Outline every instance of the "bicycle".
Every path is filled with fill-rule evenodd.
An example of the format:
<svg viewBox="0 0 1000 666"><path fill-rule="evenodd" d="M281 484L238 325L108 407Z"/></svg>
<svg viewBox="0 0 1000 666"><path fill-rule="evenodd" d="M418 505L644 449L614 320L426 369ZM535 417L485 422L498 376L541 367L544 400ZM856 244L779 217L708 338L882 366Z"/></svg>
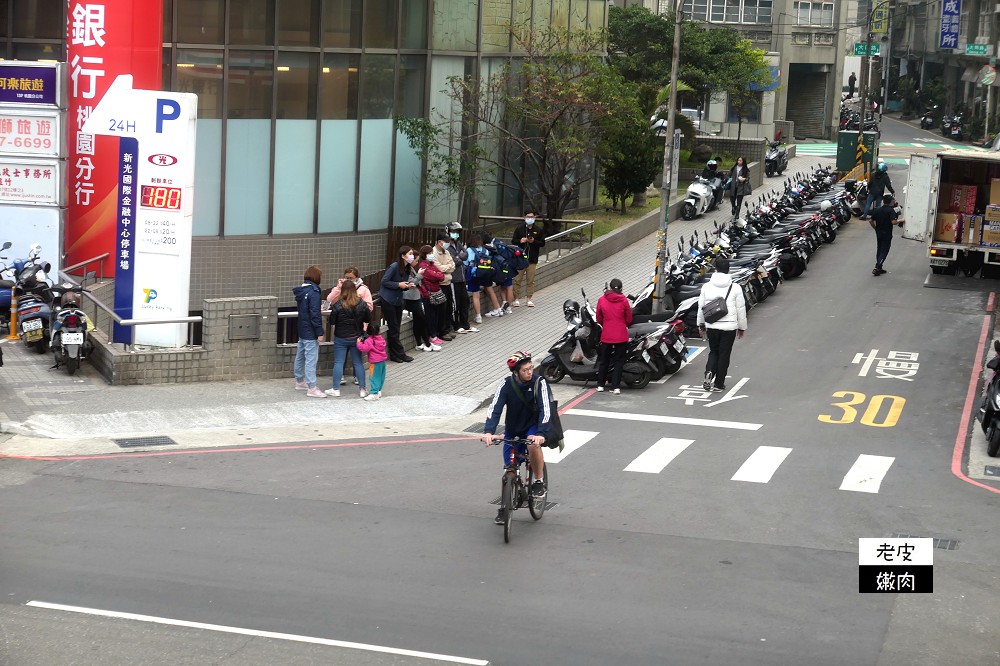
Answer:
<svg viewBox="0 0 1000 666"><path fill-rule="evenodd" d="M500 506L504 513L504 542L509 544L512 527L512 513L527 503L530 514L535 521L540 520L544 513L549 481L547 466L543 462L543 482L546 492L546 496L535 498L532 494L530 489L534 479L527 455L520 453L515 446L513 454L513 460L509 462L502 477ZM506 442L513 444L523 443L527 444L529 440L525 438L505 438L496 440L495 444ZM522 465L526 472L526 478L522 473Z"/></svg>

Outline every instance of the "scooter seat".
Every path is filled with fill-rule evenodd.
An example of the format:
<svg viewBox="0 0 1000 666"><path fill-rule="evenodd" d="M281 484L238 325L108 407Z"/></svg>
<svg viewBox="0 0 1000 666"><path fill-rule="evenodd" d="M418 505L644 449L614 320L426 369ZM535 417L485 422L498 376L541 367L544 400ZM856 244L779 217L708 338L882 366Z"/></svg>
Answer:
<svg viewBox="0 0 1000 666"><path fill-rule="evenodd" d="M634 323L628 327L628 333L630 338L634 338L647 335L667 326L667 322L649 322L647 323Z"/></svg>
<svg viewBox="0 0 1000 666"><path fill-rule="evenodd" d="M6 280L0 280L0 288L12 288L14 287L16 283L14 281Z"/></svg>
<svg viewBox="0 0 1000 666"><path fill-rule="evenodd" d="M646 315L635 315L633 318L633 325L642 324L653 322L666 322L674 319L675 311L670 310L662 313L658 313Z"/></svg>

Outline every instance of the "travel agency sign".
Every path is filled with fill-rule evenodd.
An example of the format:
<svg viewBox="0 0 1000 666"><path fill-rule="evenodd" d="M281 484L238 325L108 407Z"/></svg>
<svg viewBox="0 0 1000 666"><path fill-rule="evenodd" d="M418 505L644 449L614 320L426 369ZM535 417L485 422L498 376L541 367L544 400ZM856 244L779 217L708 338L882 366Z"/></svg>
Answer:
<svg viewBox="0 0 1000 666"><path fill-rule="evenodd" d="M147 320L177 319L189 316L189 300L197 99L195 94L133 89L131 75L119 75L81 128L83 133L118 137L117 200L115 208L115 312L124 319ZM187 324L153 324L133 327L115 326L113 341L164 347L180 347L187 343Z"/></svg>

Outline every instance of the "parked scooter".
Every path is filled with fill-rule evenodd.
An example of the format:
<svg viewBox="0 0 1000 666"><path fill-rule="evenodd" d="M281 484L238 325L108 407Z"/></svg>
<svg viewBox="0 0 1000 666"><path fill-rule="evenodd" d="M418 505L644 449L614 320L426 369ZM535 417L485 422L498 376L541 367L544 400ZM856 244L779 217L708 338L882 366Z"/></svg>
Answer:
<svg viewBox="0 0 1000 666"><path fill-rule="evenodd" d="M993 371L988 384L986 394L983 398L977 416L987 440L987 452L990 457L997 457L1000 453L1000 340L995 340L993 346L996 355L988 362L987 368Z"/></svg>
<svg viewBox="0 0 1000 666"><path fill-rule="evenodd" d="M12 265L8 265L6 256L0 255L0 289L0 327L9 328L10 311L12 300L13 289L16 283L14 278L16 277ZM11 248L12 243L8 241L3 244L0 252L3 252Z"/></svg>
<svg viewBox="0 0 1000 666"><path fill-rule="evenodd" d="M563 312L568 325L564 334L550 347L549 352L538 367L538 373L548 381L555 383L567 376L576 381L590 382L597 380L597 363L601 332L601 327L595 319L596 315L583 290L581 290L584 300L584 307L572 300L564 301ZM630 388L644 388L652 380L653 370L642 358L646 343L645 337L631 341L625 355L621 380Z"/></svg>
<svg viewBox="0 0 1000 666"><path fill-rule="evenodd" d="M934 127L935 123L934 117L938 108L938 105L934 105L925 111L920 120L920 127L923 129L930 129Z"/></svg>
<svg viewBox="0 0 1000 666"><path fill-rule="evenodd" d="M15 263L17 274L13 295L17 298L16 312L19 336L24 344L38 353L45 353L50 336L51 309L54 298L47 276L51 268L49 262L39 262L41 248L37 243L32 246L26 262L19 260Z"/></svg>
<svg viewBox="0 0 1000 666"><path fill-rule="evenodd" d="M788 165L788 156L787 149L781 145L778 141L768 142L769 147L765 154L765 174L769 177L782 174Z"/></svg>
<svg viewBox="0 0 1000 666"><path fill-rule="evenodd" d="M962 141L964 136L963 114L959 113L951 117L945 116L942 120L941 132L944 137L958 141Z"/></svg>
<svg viewBox="0 0 1000 666"><path fill-rule="evenodd" d="M54 355L55 367L65 366L69 374L73 375L80 365L80 361L88 355L92 347L92 343L88 337L88 320L86 314L79 306L79 295L82 291L82 287L66 282L52 288L56 305L53 309L53 319L50 343L50 347Z"/></svg>
<svg viewBox="0 0 1000 666"><path fill-rule="evenodd" d="M681 208L681 215L683 219L690 220L712 209L716 202L711 182L699 176L697 176L693 182L688 186L686 195Z"/></svg>

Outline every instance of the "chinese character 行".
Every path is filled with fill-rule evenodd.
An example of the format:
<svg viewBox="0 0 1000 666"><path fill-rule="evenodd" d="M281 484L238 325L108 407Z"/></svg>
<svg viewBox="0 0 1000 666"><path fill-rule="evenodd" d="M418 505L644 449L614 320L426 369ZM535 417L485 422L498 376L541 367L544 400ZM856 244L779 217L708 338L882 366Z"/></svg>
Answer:
<svg viewBox="0 0 1000 666"><path fill-rule="evenodd" d="M85 99L93 99L96 95L96 78L105 76L105 71L96 69L84 68L83 65L103 65L103 57L83 56L75 55L71 63L71 77L73 89L73 97L81 97ZM88 80L88 84L85 90L81 94L79 81L81 74Z"/></svg>

